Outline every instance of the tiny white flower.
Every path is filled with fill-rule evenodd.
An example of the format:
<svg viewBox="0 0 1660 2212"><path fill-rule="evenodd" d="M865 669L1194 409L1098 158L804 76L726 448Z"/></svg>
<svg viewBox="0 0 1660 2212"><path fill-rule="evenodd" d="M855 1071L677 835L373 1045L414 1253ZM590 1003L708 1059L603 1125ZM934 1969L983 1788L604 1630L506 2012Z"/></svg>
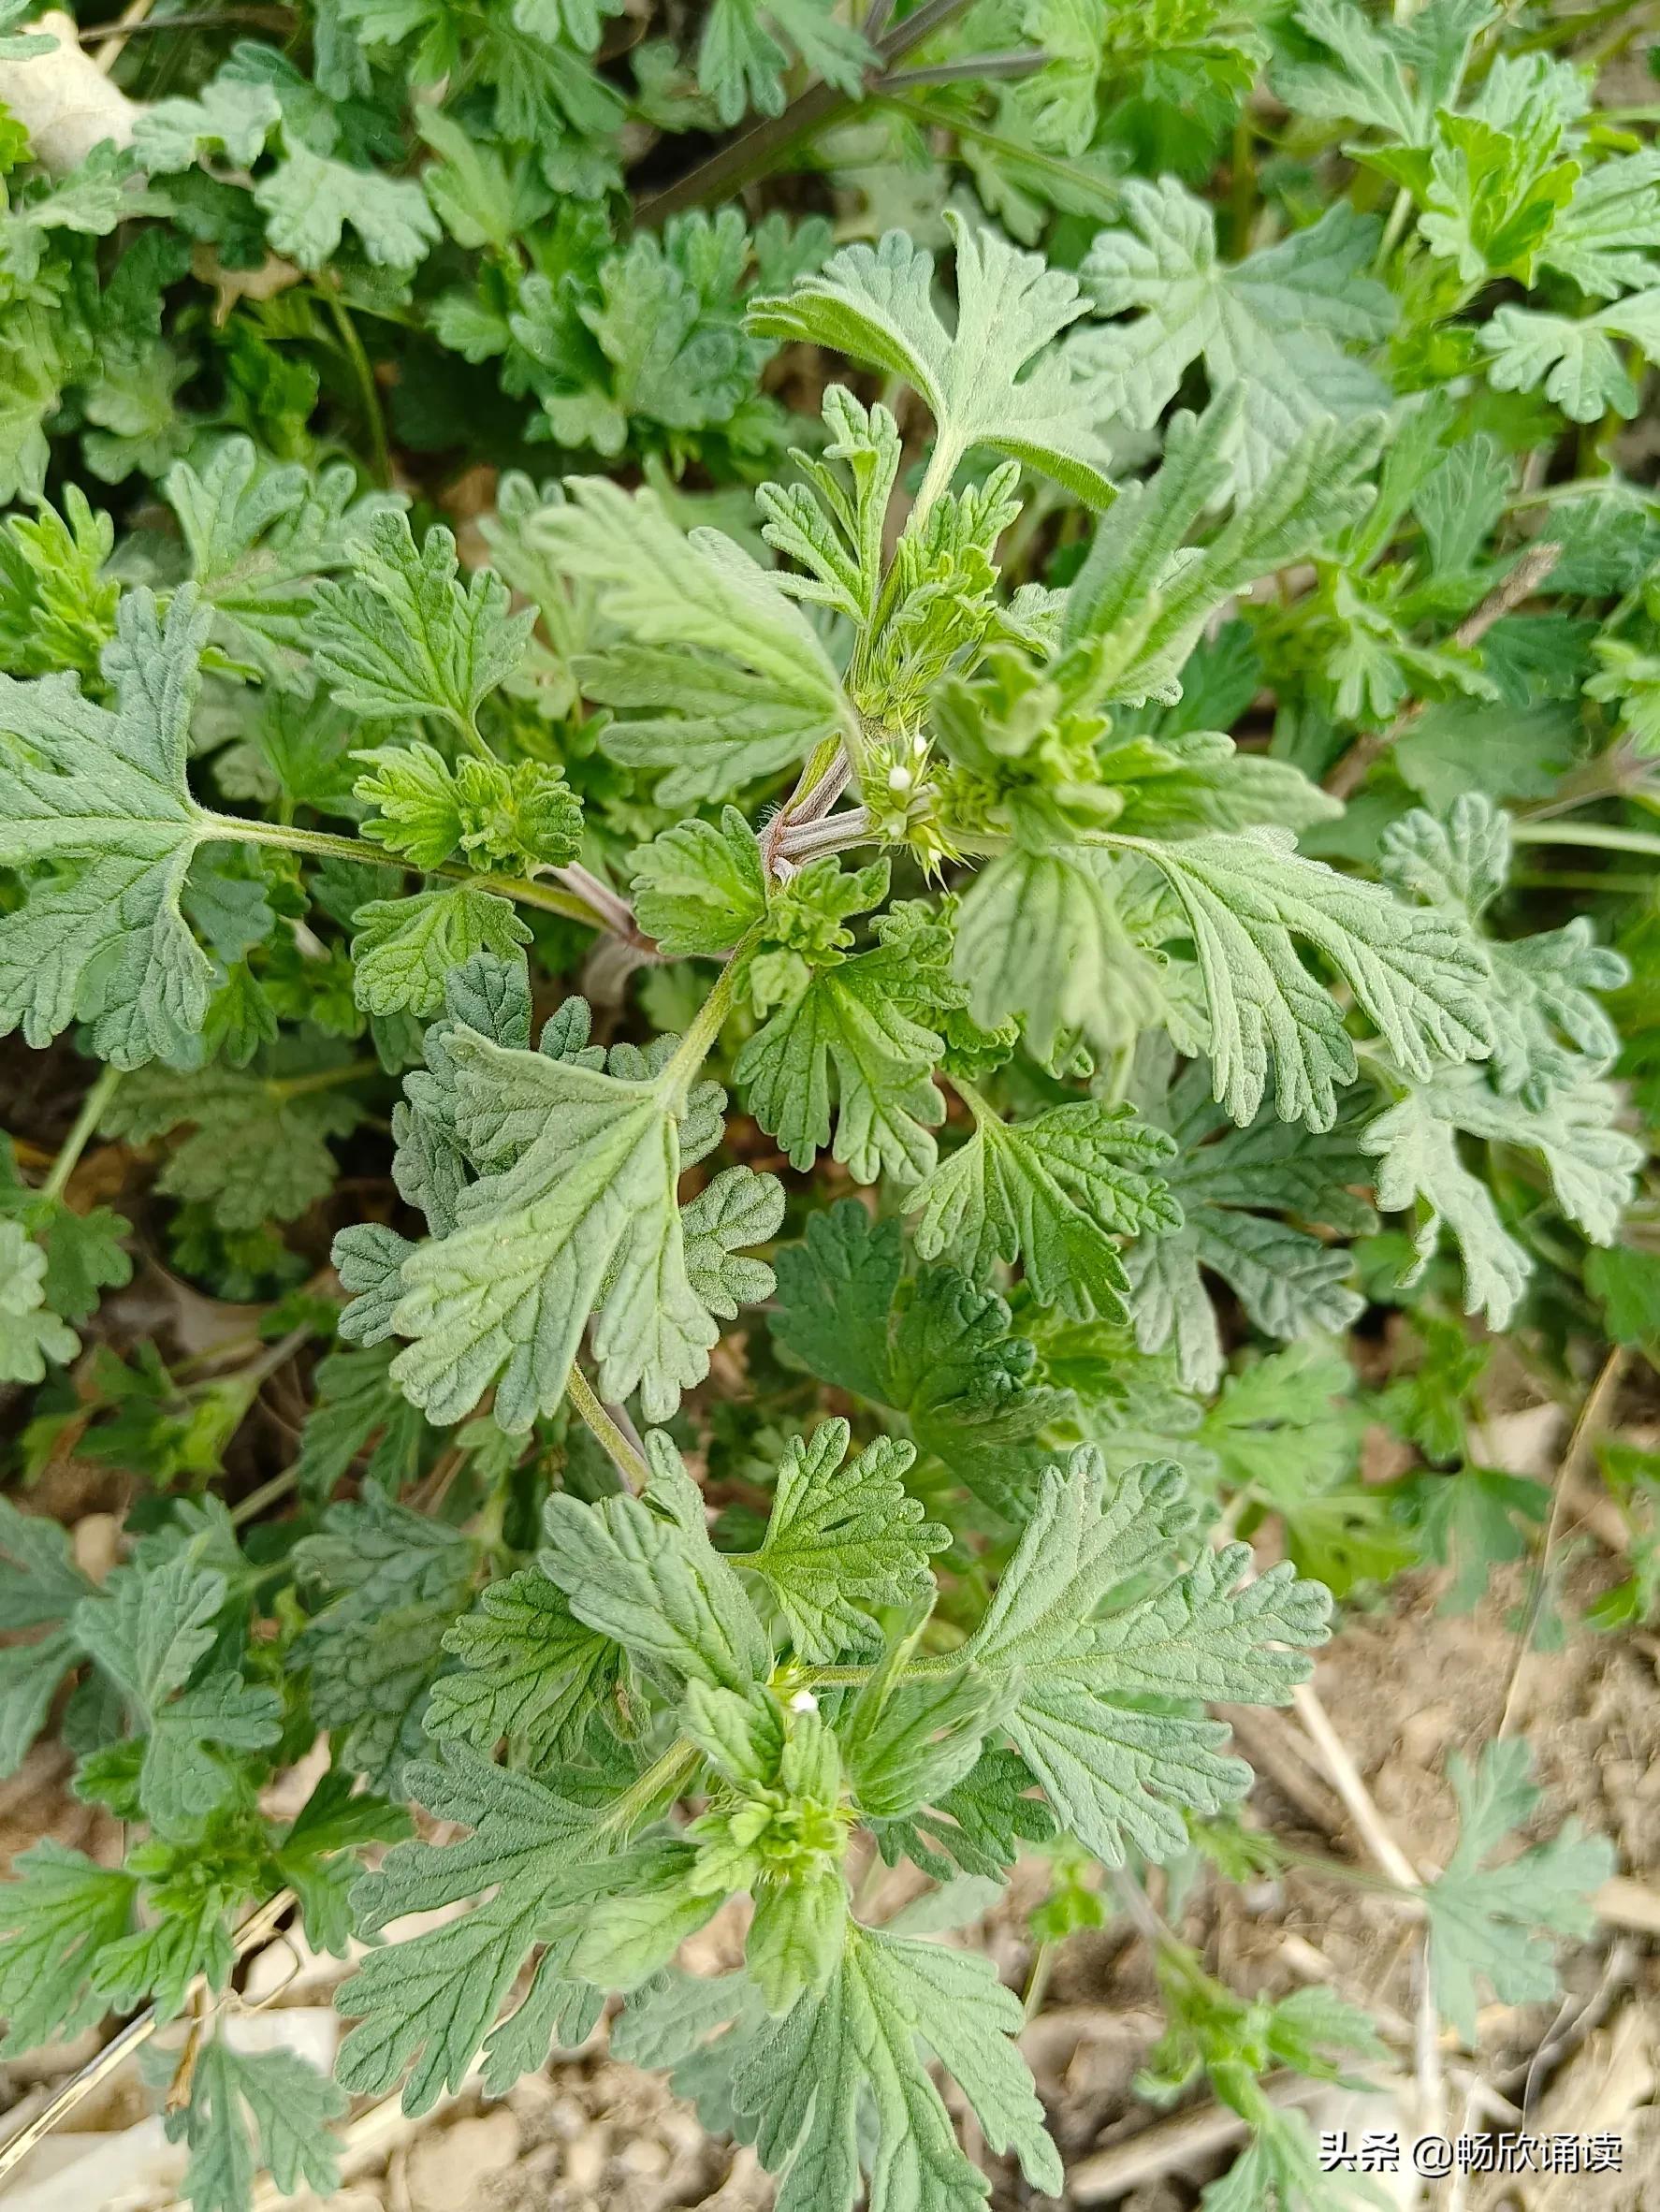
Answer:
<svg viewBox="0 0 1660 2212"><path fill-rule="evenodd" d="M790 1700L790 1710L799 1715L816 1713L819 1709L819 1702L813 1692L804 1687L796 1692Z"/></svg>

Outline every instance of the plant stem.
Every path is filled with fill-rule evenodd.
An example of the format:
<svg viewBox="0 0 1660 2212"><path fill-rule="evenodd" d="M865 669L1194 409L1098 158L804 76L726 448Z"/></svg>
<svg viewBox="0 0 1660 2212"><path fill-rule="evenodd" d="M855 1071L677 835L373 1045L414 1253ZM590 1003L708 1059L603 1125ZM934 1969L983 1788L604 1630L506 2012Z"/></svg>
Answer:
<svg viewBox="0 0 1660 2212"><path fill-rule="evenodd" d="M907 533L919 530L938 500L948 488L962 456L961 448L954 440L947 440L937 428L935 441L923 481L906 523Z"/></svg>
<svg viewBox="0 0 1660 2212"><path fill-rule="evenodd" d="M650 1477L648 1464L595 1392L579 1364L574 1361L567 1381L567 1393L575 1411L611 1460L627 1489L635 1495L643 1492Z"/></svg>
<svg viewBox="0 0 1660 2212"><path fill-rule="evenodd" d="M1053 57L1041 50L970 56L960 61L892 73L880 80L872 94L878 99L896 90L973 81L1019 79L1044 67Z"/></svg>
<svg viewBox="0 0 1660 2212"><path fill-rule="evenodd" d="M1651 876L1617 872L1515 870L1509 880L1511 887L1565 891L1592 891L1612 895L1651 896L1657 888L1656 880Z"/></svg>
<svg viewBox="0 0 1660 2212"><path fill-rule="evenodd" d="M250 1404L256 1392L269 1378L282 1368L311 1338L315 1332L308 1325L302 1325L288 1332L250 1366L237 1378L245 1388Z"/></svg>
<svg viewBox="0 0 1660 2212"><path fill-rule="evenodd" d="M670 1096L682 1099L715 1041L732 1007L739 975L758 939L763 924L758 924L746 933L733 951L659 1080Z"/></svg>
<svg viewBox="0 0 1660 2212"><path fill-rule="evenodd" d="M600 1824L598 1833L626 1835L637 1818L667 1790L694 1772L703 1756L697 1746L682 1739L677 1740L620 1796Z"/></svg>
<svg viewBox="0 0 1660 2212"><path fill-rule="evenodd" d="M364 1058L297 1077L271 1079L267 1085L272 1095L284 1101L299 1097L313 1095L384 1072L378 1059Z"/></svg>
<svg viewBox="0 0 1660 2212"><path fill-rule="evenodd" d="M1056 1945L1052 1939L1043 1938L1034 1946L1022 2000L1024 2018L1028 2022L1036 2016L1046 1996L1056 1958Z"/></svg>
<svg viewBox="0 0 1660 2212"><path fill-rule="evenodd" d="M764 871L769 878L774 875L790 834L800 826L820 822L829 812L853 776L850 739L835 735L821 742L802 770L794 790L764 828L760 840Z"/></svg>
<svg viewBox="0 0 1660 2212"><path fill-rule="evenodd" d="M1660 858L1660 834L1594 823L1574 824L1553 819L1538 821L1512 821L1511 838L1518 844L1557 844L1642 854Z"/></svg>
<svg viewBox="0 0 1660 2212"><path fill-rule="evenodd" d="M741 188L764 174L800 139L821 131L857 109L862 101L822 80L811 85L780 114L744 133L667 187L637 203L634 218L637 228L659 226L667 216L689 208L735 197ZM882 77L890 65L923 43L963 9L968 0L927 0L902 22L885 31L874 43L879 65L866 74L865 97L880 100Z"/></svg>
<svg viewBox="0 0 1660 2212"><path fill-rule="evenodd" d="M86 1094L76 1119L57 1155L47 1180L41 1187L41 1195L54 1201L62 1200L71 1176L109 1100L122 1079L121 1070L106 1066Z"/></svg>
<svg viewBox="0 0 1660 2212"><path fill-rule="evenodd" d="M654 940L640 930L632 907L626 899L580 864L574 863L551 869L553 876L587 906L610 932L640 953L642 959L653 961L663 958Z"/></svg>
<svg viewBox="0 0 1660 2212"><path fill-rule="evenodd" d="M268 1506L278 1502L298 1487L299 1476L297 1463L279 1473L258 1487L231 1509L230 1517L232 1527L240 1527L255 1518Z"/></svg>
<svg viewBox="0 0 1660 2212"><path fill-rule="evenodd" d="M1541 1546L1533 1592L1517 1637L1496 1735L1501 1739L1511 1733L1525 1661L1533 1645L1549 1594L1551 1556L1560 1524L1565 1497L1579 1477L1607 1422L1628 1361L1628 1347L1617 1345L1611 1348L1580 1404L1552 1486L1551 1506Z"/></svg>
<svg viewBox="0 0 1660 2212"><path fill-rule="evenodd" d="M386 425L372 368L350 314L336 296L325 293L328 310L357 384L371 451L375 482L389 489L394 479Z"/></svg>
<svg viewBox="0 0 1660 2212"><path fill-rule="evenodd" d="M1422 1886L1417 1870L1389 1830L1354 1761L1332 1724L1311 1682L1299 1683L1292 1694L1292 1705L1319 1754L1322 1765L1372 1855L1390 1881L1410 1893Z"/></svg>
<svg viewBox="0 0 1660 2212"><path fill-rule="evenodd" d="M872 827L866 808L857 807L825 816L822 821L803 822L788 828L777 845L777 859L795 863L873 840L877 834Z"/></svg>
<svg viewBox="0 0 1660 2212"><path fill-rule="evenodd" d="M456 862L445 862L429 869L412 870L408 864L370 842L326 832L206 811L210 827L203 840L269 844L287 850L379 866L389 866L461 883L596 927L610 926L606 917L597 914L587 900L575 892L531 879L479 874Z"/></svg>
<svg viewBox="0 0 1660 2212"><path fill-rule="evenodd" d="M113 22L80 27L77 33L77 42L84 47L120 41L123 46L133 36L201 28L214 28L241 24L280 32L293 28L294 10L281 6L240 5L171 15L167 18Z"/></svg>

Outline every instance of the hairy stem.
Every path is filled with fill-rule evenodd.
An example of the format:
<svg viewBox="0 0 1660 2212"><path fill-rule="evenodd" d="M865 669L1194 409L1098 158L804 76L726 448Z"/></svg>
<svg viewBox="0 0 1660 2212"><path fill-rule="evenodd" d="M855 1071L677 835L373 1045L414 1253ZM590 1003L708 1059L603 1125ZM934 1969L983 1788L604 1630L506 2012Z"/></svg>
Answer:
<svg viewBox="0 0 1660 2212"><path fill-rule="evenodd" d="M662 1081L672 1095L682 1099L718 1037L734 1002L738 978L760 937L761 924L757 924L738 941L717 978L707 997L664 1070Z"/></svg>
<svg viewBox="0 0 1660 2212"><path fill-rule="evenodd" d="M823 740L803 768L794 790L766 825L760 838L764 871L771 877L779 859L789 857L785 848L792 831L798 826L817 822L828 813L852 777L852 762L848 741L840 736Z"/></svg>
<svg viewBox="0 0 1660 2212"><path fill-rule="evenodd" d="M81 1156L122 1078L120 1070L106 1066L87 1092L75 1121L66 1138L40 1193L51 1201L61 1201Z"/></svg>
<svg viewBox="0 0 1660 2212"><path fill-rule="evenodd" d="M690 1780L704 1756L697 1746L683 1739L678 1739L617 1799L599 1826L598 1833L626 1836L634 1825L666 1792L674 1791L677 1784Z"/></svg>
<svg viewBox="0 0 1660 2212"><path fill-rule="evenodd" d="M1053 57L1041 49L967 57L959 61L894 72L880 80L873 92L879 97L895 91L919 87L1020 79L1046 66Z"/></svg>
<svg viewBox="0 0 1660 2212"><path fill-rule="evenodd" d="M551 869L552 876L575 896L583 901L613 935L637 951L645 960L656 961L662 958L656 941L640 930L631 903L582 865L575 863Z"/></svg>
<svg viewBox="0 0 1660 2212"><path fill-rule="evenodd" d="M907 533L919 531L934 505L949 487L963 454L955 441L949 441L937 433L926 469L906 525Z"/></svg>
<svg viewBox="0 0 1660 2212"><path fill-rule="evenodd" d="M823 820L793 824L777 843L776 860L794 864L873 840L876 835L866 808L859 807L826 816Z"/></svg>
<svg viewBox="0 0 1660 2212"><path fill-rule="evenodd" d="M1576 824L1555 820L1512 821L1511 837L1517 844L1555 844L1642 854L1660 858L1660 834L1594 823Z"/></svg>
<svg viewBox="0 0 1660 2212"><path fill-rule="evenodd" d="M368 841L329 833L209 812L204 816L210 826L203 840L271 844L289 851L380 866L390 866L459 882L596 927L609 928L609 919L596 912L588 900L573 891L524 878L477 874L458 863L448 862L420 871Z"/></svg>
<svg viewBox="0 0 1660 2212"><path fill-rule="evenodd" d="M578 1363L573 1362L567 1382L567 1392L572 1405L614 1464L627 1490L638 1495L646 1487L650 1472L646 1460L596 1393Z"/></svg>
<svg viewBox="0 0 1660 2212"><path fill-rule="evenodd" d="M353 319L339 298L325 292L328 312L354 378L371 445L374 481L384 488L389 488L394 479L386 419L372 369Z"/></svg>
<svg viewBox="0 0 1660 2212"><path fill-rule="evenodd" d="M171 15L159 20L123 20L78 28L77 42L83 46L116 43L119 51L134 36L238 24L282 32L293 30L294 11L284 6L239 5Z"/></svg>

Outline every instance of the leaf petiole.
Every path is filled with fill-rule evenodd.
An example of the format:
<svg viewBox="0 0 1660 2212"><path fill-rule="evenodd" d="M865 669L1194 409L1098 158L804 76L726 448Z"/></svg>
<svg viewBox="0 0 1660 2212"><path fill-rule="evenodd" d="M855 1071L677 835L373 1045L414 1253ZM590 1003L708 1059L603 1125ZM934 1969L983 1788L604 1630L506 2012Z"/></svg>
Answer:
<svg viewBox="0 0 1660 2212"><path fill-rule="evenodd" d="M41 1188L41 1196L52 1201L61 1201L76 1167L122 1077L120 1070L106 1066L87 1092L78 1114Z"/></svg>
<svg viewBox="0 0 1660 2212"><path fill-rule="evenodd" d="M567 1392L571 1404L615 1465L627 1489L638 1495L650 1478L648 1464L597 1395L579 1364L573 1361L567 1382Z"/></svg>

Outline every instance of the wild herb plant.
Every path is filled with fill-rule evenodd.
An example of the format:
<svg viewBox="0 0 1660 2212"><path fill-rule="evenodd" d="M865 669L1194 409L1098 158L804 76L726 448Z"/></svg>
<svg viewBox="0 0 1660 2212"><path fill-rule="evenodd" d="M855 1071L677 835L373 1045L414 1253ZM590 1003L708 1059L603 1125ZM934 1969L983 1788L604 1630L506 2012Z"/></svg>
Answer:
<svg viewBox="0 0 1660 2212"><path fill-rule="evenodd" d="M18 1141L0 1165L0 1371L21 1416L1 1545L0 1754L11 1769L49 1727L131 1842L119 1865L42 1841L0 1894L0 1995L14 2052L123 2014L190 2032L161 2068L197 2212L240 2212L257 2172L327 2190L349 2097L506 2088L622 2002L611 2038L760 2152L788 2212L947 2212L990 2190L957 2141L936 2070L1039 2192L1065 2179L1016 2042L1023 2006L979 1951L939 1939L1032 1846L1064 1869L1046 1941L1089 1920L1098 1864L1149 1928L1171 2028L1148 2063L1150 2095L1206 2074L1252 2131L1214 2206L1346 2203L1263 2073L1334 2077L1381 2046L1350 2003L1231 1992L1150 1914L1146 1870L1274 1864L1216 1708L1288 1703L1347 1597L1438 1561L1460 1605L1534 1545L1549 1499L1477 1456L1490 1332L1510 1332L1568 1395L1596 1348L1660 1339L1643 1113L1653 1112L1660 512L1619 443L1660 333L1660 160L1538 11L1436 0L1418 9L929 6L901 19L715 0L691 43L622 46L611 9L318 0L269 41L200 16L128 24L118 82L14 0L0 36L0 1028L20 1034ZM1471 2037L1478 1992L1540 1997L1609 1856L1573 1832L1491 1863L1535 1797L1508 1738L1453 1769L1463 1840L1411 1897L1440 2014ZM237 1960L292 1914L320 1952L371 1942L341 1989L336 2079L234 2037ZM31 1492L71 1456L119 1470L132 1506L121 1564L95 1580ZM137 1342L122 1299L138 1263L258 1317L226 1356ZM1393 1307L1405 1357L1372 1404L1420 1462L1393 1485L1362 1481L1348 1332ZM940 1894L922 1933L873 1914L871 1871L906 1863ZM742 1968L692 1974L677 1954L738 1899ZM1595 1618L1616 1628L1653 1609L1638 1468L1630 1579ZM86 1187L100 1139L148 1195L129 1218ZM260 1391L302 1376L304 1424L273 1458ZM329 1764L297 1814L269 1791L323 1737ZM673 135L716 133L763 117L696 167ZM764 183L811 145L807 184Z"/></svg>

